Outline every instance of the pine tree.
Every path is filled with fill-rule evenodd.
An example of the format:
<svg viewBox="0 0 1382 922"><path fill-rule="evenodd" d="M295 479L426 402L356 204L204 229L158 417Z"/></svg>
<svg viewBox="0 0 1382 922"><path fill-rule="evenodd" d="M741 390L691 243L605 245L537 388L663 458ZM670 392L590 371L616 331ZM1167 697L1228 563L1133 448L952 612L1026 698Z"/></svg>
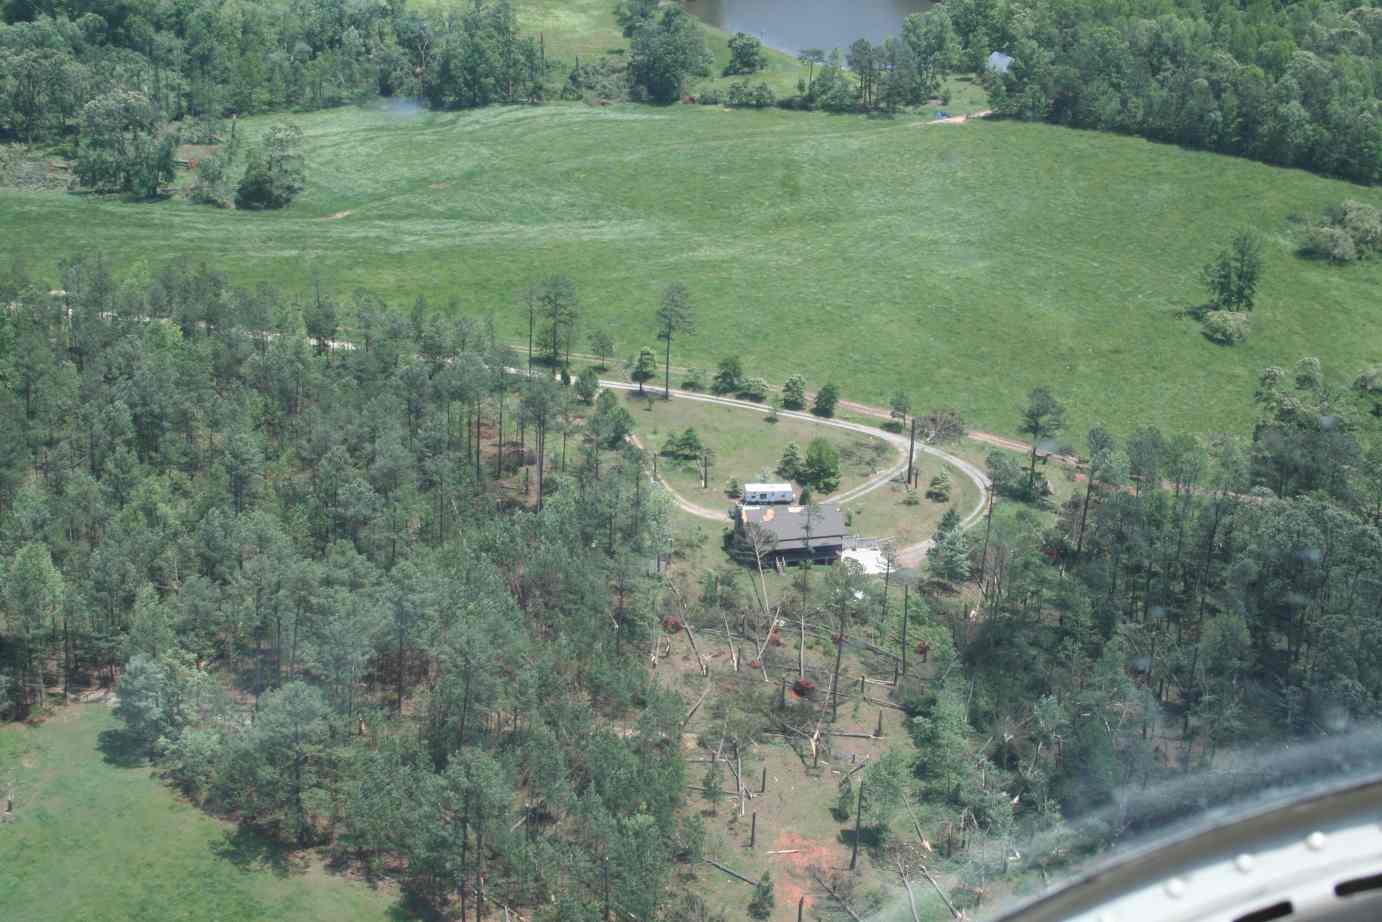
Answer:
<svg viewBox="0 0 1382 922"><path fill-rule="evenodd" d="M750 916L756 919L767 919L771 914L775 905L774 885L769 871L765 871L757 884L748 908Z"/></svg>
<svg viewBox="0 0 1382 922"><path fill-rule="evenodd" d="M970 545L965 532L955 529L943 535L932 547L927 554L933 574L949 583L961 583L968 579L970 572L969 554Z"/></svg>
<svg viewBox="0 0 1382 922"><path fill-rule="evenodd" d="M724 797L724 791L722 781L722 773L719 763L712 761L707 768L702 784L702 793L705 799L711 806L713 812L718 812L718 805Z"/></svg>
<svg viewBox="0 0 1382 922"><path fill-rule="evenodd" d="M777 473L789 480L798 480L802 472L803 458L800 446L795 442L790 442L785 448L782 458L777 467Z"/></svg>

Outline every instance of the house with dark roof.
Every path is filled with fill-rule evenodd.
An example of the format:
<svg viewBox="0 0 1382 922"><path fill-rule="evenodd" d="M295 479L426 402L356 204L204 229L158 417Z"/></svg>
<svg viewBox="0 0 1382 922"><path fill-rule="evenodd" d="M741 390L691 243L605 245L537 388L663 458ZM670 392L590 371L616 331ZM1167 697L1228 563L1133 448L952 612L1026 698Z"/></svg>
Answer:
<svg viewBox="0 0 1382 922"><path fill-rule="evenodd" d="M765 560L790 564L809 560L820 563L829 563L838 559L849 539L842 510L834 504L819 504L811 506L773 505L738 505L731 512L735 524L733 540L738 555L744 559L753 559L755 535Z"/></svg>

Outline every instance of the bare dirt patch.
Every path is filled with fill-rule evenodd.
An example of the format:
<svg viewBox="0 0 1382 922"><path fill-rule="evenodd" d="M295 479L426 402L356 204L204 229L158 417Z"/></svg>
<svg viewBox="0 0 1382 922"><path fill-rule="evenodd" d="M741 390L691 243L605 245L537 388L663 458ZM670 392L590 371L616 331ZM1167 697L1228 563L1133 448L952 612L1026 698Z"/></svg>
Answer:
<svg viewBox="0 0 1382 922"><path fill-rule="evenodd" d="M348 210L339 211L330 215L324 216L319 220L340 220L352 214L353 210L348 209Z"/></svg>
<svg viewBox="0 0 1382 922"><path fill-rule="evenodd" d="M429 188L433 190L444 190L449 187L450 183L446 181L441 181L439 182L435 182L430 184Z"/></svg>
<svg viewBox="0 0 1382 922"><path fill-rule="evenodd" d="M186 162L189 168L194 168L199 161L214 156L219 149L219 145L211 144L184 144L177 147L174 155L177 160Z"/></svg>
<svg viewBox="0 0 1382 922"><path fill-rule="evenodd" d="M787 853L772 855L775 869L780 872L775 875L775 886L781 905L793 909L803 896L806 907L813 906L814 900L811 889L813 883L810 871L812 867L829 869L836 858L836 850L827 843L805 837L793 832L782 832L774 840L771 851L782 851Z"/></svg>
<svg viewBox="0 0 1382 922"><path fill-rule="evenodd" d="M974 113L951 116L920 123L924 125L959 124L963 124L972 119L979 119L984 118L990 115L992 110L984 110Z"/></svg>

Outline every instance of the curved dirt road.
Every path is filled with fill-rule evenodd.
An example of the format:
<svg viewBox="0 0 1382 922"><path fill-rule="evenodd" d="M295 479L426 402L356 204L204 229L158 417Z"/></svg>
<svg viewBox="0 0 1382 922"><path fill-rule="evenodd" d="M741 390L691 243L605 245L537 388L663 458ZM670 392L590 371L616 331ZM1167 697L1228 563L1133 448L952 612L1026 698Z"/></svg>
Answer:
<svg viewBox="0 0 1382 922"><path fill-rule="evenodd" d="M908 438L881 429L847 421L820 417L800 411L779 410L779 416L882 439L898 450L900 461L862 484L831 498L831 502L842 503L852 501L880 488L907 470L906 455L909 445ZM979 488L980 499L975 506L961 521L961 528L969 528L984 515L990 482L986 474L973 464L935 447L918 442L916 446L919 452L931 455L957 469ZM671 394L677 398L719 405L766 414L770 408L766 405L738 399L672 389ZM711 521L724 522L727 514L699 506L684 498L663 481L679 507L690 514ZM929 539L897 550L899 565L911 566L920 562L933 542ZM600 387L613 390L638 391L637 385L611 380L600 380ZM850 409L863 410L863 405L850 404Z"/></svg>

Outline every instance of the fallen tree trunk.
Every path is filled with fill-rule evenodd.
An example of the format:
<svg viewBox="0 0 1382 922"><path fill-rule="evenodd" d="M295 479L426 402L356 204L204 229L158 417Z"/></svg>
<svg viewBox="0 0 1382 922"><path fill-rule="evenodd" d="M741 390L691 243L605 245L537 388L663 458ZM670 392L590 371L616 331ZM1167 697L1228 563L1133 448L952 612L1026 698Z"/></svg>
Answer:
<svg viewBox="0 0 1382 922"><path fill-rule="evenodd" d="M834 887L829 884L818 874L813 870L812 875L816 881L844 910L855 922L862 922L862 920L858 915L839 894Z"/></svg>
<svg viewBox="0 0 1382 922"><path fill-rule="evenodd" d="M712 686L708 683L706 688L698 700L691 708L688 713L683 719L680 727L684 730L689 722L699 709L707 697L711 690Z"/></svg>
<svg viewBox="0 0 1382 922"><path fill-rule="evenodd" d="M708 675L708 666L701 654L696 643L689 620L684 623L684 628L693 651L696 656L702 675Z"/></svg>
<svg viewBox="0 0 1382 922"><path fill-rule="evenodd" d="M710 858L703 858L704 862L741 881L752 886L757 886L757 882Z"/></svg>

